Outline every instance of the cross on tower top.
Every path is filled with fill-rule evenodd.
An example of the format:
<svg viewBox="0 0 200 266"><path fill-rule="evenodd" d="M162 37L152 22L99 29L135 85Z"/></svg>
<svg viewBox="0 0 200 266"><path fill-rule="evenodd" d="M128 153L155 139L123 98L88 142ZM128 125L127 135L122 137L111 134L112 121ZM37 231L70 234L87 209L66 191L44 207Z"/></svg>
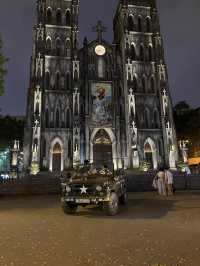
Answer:
<svg viewBox="0 0 200 266"><path fill-rule="evenodd" d="M102 37L103 32L105 32L107 31L107 28L103 26L101 21L100 20L96 23L98 24L92 28L93 32L97 32L97 38L100 43L102 39Z"/></svg>

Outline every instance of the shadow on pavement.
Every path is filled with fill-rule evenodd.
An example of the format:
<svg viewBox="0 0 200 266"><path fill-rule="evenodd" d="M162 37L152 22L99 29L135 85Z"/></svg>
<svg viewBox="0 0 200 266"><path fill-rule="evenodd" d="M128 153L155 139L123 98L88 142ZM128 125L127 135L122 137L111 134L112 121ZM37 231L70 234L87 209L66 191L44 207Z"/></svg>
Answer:
<svg viewBox="0 0 200 266"><path fill-rule="evenodd" d="M159 219L165 216L169 211L173 210L174 206L177 201L172 199L148 199L143 198L139 199L130 199L127 205L125 206L120 206L120 210L117 216L109 216L105 215L101 208L96 207L92 208L79 208L79 209L76 215L77 216L81 217L82 216L90 218L96 218L98 215L98 218L109 219Z"/></svg>
<svg viewBox="0 0 200 266"><path fill-rule="evenodd" d="M10 196L12 197L2 196L0 198L0 212L3 211L9 211L17 209L38 209L53 208L57 208L59 205L60 201L60 197L57 195L47 195L43 196Z"/></svg>
<svg viewBox="0 0 200 266"><path fill-rule="evenodd" d="M127 206L120 206L120 210L119 214L113 217L105 215L105 213L98 207L79 207L77 213L73 216L79 218L84 217L94 219L98 217L100 219L159 219L167 215L169 211L174 211L195 208L199 211L200 205L191 202L193 198L195 202L200 199L200 192L185 192L183 193L179 193L175 197L171 197L167 198L158 196L153 193L131 193L129 196L129 201ZM52 209L56 215L63 215L61 208L60 199L59 195L45 195L43 196L22 196L4 197L0 197L0 212L7 211L23 210L32 211L30 210Z"/></svg>

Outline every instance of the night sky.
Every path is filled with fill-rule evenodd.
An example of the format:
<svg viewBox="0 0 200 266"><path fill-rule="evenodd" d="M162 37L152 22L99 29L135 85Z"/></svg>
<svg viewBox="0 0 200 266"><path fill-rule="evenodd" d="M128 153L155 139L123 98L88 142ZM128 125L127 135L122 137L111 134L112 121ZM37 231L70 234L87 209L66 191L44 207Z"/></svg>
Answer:
<svg viewBox="0 0 200 266"><path fill-rule="evenodd" d="M200 0L158 0L157 2L160 15L161 29L165 43L165 54L169 75L170 87L174 103L181 100L186 100L194 107L200 106L200 89L199 85L200 69L200 32L199 28L200 24ZM5 86L6 92L4 96L0 98L0 104L3 114L20 115L24 115L26 106L26 94L29 83L30 59L32 48L32 32L33 26L36 20L36 0L2 0L0 6L0 29L4 42L4 47L5 55L10 59L7 65L8 73ZM88 39L96 38L95 33L91 33L91 27L96 24L97 20L101 19L108 28L108 32L105 35L105 39L112 40L112 21L118 0L80 0L81 4L80 9L80 41L82 42L84 36L87 35Z"/></svg>

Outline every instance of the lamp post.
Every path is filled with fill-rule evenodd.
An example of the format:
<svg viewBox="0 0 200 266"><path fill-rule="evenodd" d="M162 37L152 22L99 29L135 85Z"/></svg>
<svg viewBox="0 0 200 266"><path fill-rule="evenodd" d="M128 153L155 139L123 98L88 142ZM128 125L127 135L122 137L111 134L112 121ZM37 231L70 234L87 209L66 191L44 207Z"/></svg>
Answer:
<svg viewBox="0 0 200 266"><path fill-rule="evenodd" d="M20 145L19 140L15 140L14 143L13 149L11 149L11 171L13 174L13 175L18 177L18 158L20 150Z"/></svg>

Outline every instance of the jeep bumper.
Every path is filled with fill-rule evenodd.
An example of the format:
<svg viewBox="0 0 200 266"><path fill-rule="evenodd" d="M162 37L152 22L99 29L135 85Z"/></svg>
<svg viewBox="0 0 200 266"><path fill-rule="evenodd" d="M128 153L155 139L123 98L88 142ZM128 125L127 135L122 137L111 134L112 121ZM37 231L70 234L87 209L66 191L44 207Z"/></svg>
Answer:
<svg viewBox="0 0 200 266"><path fill-rule="evenodd" d="M77 198L73 197L62 197L61 200L62 203L70 203L80 205L97 205L104 202L108 202L110 201L110 197L101 198L101 197L88 198L84 198L78 197Z"/></svg>

